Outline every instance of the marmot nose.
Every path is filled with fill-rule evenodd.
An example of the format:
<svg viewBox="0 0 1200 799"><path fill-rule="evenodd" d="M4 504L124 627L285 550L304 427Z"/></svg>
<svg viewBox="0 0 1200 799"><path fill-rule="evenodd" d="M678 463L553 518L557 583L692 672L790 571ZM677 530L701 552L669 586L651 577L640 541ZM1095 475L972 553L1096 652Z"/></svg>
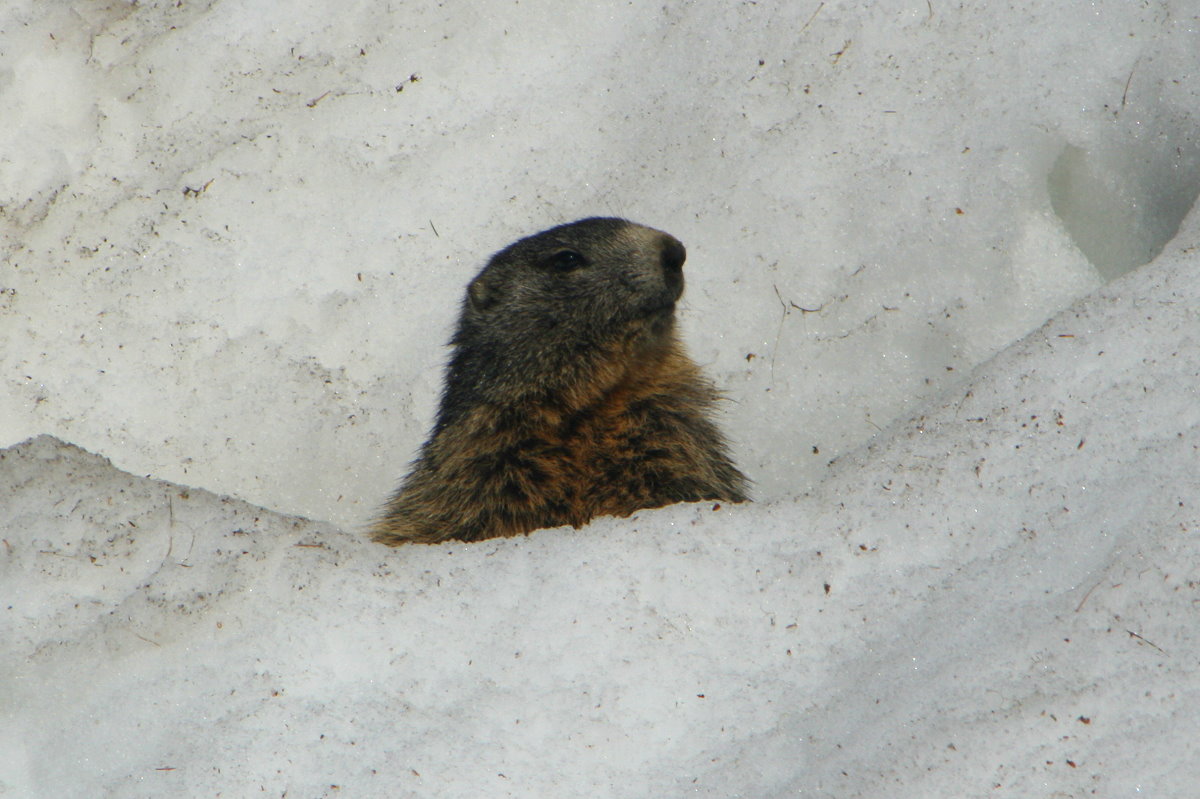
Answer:
<svg viewBox="0 0 1200 799"><path fill-rule="evenodd" d="M662 267L668 274L680 272L686 259L686 250L683 244L672 236L665 234L661 256Z"/></svg>

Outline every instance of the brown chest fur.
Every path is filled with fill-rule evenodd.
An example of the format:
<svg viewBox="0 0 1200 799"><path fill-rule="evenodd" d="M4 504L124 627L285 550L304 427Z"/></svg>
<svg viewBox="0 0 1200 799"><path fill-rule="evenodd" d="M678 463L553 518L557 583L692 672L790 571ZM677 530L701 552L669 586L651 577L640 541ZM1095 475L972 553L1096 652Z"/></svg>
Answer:
<svg viewBox="0 0 1200 799"><path fill-rule="evenodd" d="M405 491L393 499L373 537L382 543L434 542L451 538L470 540L525 533L544 526L581 525L598 515L626 516L637 510L679 502L712 499L744 501L744 479L724 453L720 433L708 418L717 393L687 357L672 345L661 357L624 371L613 386L573 408L560 402L519 408L481 407L431 441Z"/></svg>

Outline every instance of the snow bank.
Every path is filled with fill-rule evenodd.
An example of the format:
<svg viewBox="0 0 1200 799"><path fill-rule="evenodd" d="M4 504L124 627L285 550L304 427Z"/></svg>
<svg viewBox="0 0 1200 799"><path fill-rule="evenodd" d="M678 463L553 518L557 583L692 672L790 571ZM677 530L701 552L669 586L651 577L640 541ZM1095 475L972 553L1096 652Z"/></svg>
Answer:
<svg viewBox="0 0 1200 799"><path fill-rule="evenodd" d="M0 637L0 682L7 687L0 736L0 789L10 795L63 797L285 794L289 796L870 796L1191 795L1200 748L1200 650L1192 633L1200 589L1197 495L1200 272L1192 255L1165 258L1066 311L974 374L963 390L834 465L834 476L806 499L738 507L680 506L512 540L388 550L341 531L198 490L122 473L101 458L44 436L5 451L0 458Z"/></svg>
<svg viewBox="0 0 1200 799"><path fill-rule="evenodd" d="M112 459L42 436L0 453L0 794L55 797L212 795L565 796L1192 796L1200 737L1195 613L1200 600L1197 455L1200 25L1188 0L957 6L934 2L695 3L340 3L161 2L70 4L15 0L0 20L0 445L49 433ZM464 285L490 251L546 225L597 213L625 215L677 234L690 248L682 325L691 350L732 397L726 427L762 502L744 507L681 506L505 542L382 550L354 532L397 481L432 420L444 344ZM332 523L284 516L226 495Z"/></svg>

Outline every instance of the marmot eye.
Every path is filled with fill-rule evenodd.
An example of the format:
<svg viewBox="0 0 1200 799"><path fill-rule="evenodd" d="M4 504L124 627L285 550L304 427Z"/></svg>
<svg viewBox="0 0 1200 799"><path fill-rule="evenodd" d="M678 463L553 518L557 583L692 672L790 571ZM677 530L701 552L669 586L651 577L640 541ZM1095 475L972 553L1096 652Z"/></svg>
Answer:
<svg viewBox="0 0 1200 799"><path fill-rule="evenodd" d="M552 269L558 272L568 272L573 271L587 265L586 259L578 252L571 250L562 250L552 254L549 258L549 263Z"/></svg>

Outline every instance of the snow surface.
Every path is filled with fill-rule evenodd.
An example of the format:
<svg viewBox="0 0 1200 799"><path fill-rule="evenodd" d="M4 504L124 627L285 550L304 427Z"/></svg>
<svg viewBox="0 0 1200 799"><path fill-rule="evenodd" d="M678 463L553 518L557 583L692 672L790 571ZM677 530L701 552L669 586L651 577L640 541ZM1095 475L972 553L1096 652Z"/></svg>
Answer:
<svg viewBox="0 0 1200 799"><path fill-rule="evenodd" d="M1074 306L976 372L962 390L834 465L834 475L803 500L737 507L679 506L516 539L388 550L331 527L122 471L105 460L45 435L0 453L0 637L0 681L6 686L0 738L0 792L20 796L782 796L859 797L1193 796L1200 753L1200 646L1195 635L1200 592L1199 272L1195 254L1166 258Z"/></svg>
<svg viewBox="0 0 1200 799"><path fill-rule="evenodd" d="M1200 546L1196 541L1200 142L1200 16L1192 2L1040 2L960 8L938 2L765 4L355 3L164 2L71 4L15 0L0 15L0 444L49 433L110 457L114 464L45 435L2 452L0 486L0 795L57 797L206 795L673 796L1195 796L1200 698ZM682 325L691 351L732 398L725 424L761 501L748 507L683 506L507 541L383 550L356 535L423 439L433 414L446 338L464 285L492 249L554 223L596 213L621 214L675 233L690 247Z"/></svg>

